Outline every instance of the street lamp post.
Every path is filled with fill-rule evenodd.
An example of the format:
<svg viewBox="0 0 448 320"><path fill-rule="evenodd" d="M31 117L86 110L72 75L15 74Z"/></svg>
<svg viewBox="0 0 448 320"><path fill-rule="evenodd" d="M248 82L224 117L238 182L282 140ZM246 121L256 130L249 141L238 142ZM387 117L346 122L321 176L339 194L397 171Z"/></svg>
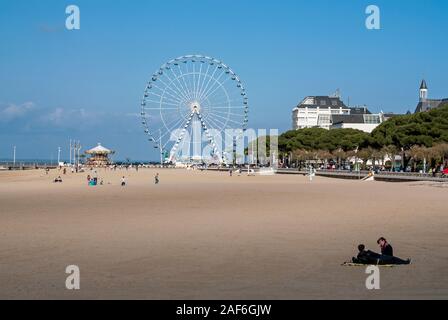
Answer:
<svg viewBox="0 0 448 320"><path fill-rule="evenodd" d="M70 138L69 151L70 154L69 159L69 164L71 167L72 161L72 141Z"/></svg>
<svg viewBox="0 0 448 320"><path fill-rule="evenodd" d="M13 165L15 168L16 160L16 146L14 146L13 149Z"/></svg>
<svg viewBox="0 0 448 320"><path fill-rule="evenodd" d="M162 168L163 165L163 158L162 141L161 131L159 128L159 144L160 160L160 164Z"/></svg>

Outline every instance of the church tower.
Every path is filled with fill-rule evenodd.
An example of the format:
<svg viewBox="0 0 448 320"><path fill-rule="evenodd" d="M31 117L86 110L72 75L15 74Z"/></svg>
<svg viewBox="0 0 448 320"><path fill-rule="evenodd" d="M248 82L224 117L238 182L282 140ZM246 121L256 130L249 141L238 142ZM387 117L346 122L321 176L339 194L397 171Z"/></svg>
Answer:
<svg viewBox="0 0 448 320"><path fill-rule="evenodd" d="M420 101L423 102L427 100L428 96L428 90L427 85L425 80L422 80L419 92Z"/></svg>

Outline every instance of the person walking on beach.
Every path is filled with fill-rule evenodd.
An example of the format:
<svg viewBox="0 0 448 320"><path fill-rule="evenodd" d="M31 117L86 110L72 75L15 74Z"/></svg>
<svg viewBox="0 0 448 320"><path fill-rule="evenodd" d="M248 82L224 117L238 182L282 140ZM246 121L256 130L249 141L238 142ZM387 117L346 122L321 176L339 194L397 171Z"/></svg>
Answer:
<svg viewBox="0 0 448 320"><path fill-rule="evenodd" d="M121 185L123 188L126 184L126 180L124 175L121 179Z"/></svg>
<svg viewBox="0 0 448 320"><path fill-rule="evenodd" d="M154 176L154 181L156 185L159 184L159 173L156 173L155 178Z"/></svg>
<svg viewBox="0 0 448 320"><path fill-rule="evenodd" d="M233 174L233 170L231 167L229 171L229 175L231 178Z"/></svg>

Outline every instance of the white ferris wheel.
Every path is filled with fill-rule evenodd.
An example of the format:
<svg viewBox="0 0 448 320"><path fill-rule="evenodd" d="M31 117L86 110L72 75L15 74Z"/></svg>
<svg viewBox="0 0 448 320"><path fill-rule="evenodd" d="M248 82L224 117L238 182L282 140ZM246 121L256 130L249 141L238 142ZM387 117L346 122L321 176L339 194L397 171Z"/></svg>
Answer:
<svg viewBox="0 0 448 320"><path fill-rule="evenodd" d="M141 104L141 117L145 132L148 136L148 140L159 150L161 157L170 162L200 160L201 156L192 154L187 160L180 150L195 149L194 144L208 144L212 156L222 162L227 151L219 148L218 143L211 131L226 134L226 129L241 129L241 132L245 131L248 123L248 100L245 89L240 79L232 69L221 61L214 58L202 55L185 55L169 61L161 66L151 77L146 86ZM198 127L202 135L206 137L204 141L191 139Z"/></svg>

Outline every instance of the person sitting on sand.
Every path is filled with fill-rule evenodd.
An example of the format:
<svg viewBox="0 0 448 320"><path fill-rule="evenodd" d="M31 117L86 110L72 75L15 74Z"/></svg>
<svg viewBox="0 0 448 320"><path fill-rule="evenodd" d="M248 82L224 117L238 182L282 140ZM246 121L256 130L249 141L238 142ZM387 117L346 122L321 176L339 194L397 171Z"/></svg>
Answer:
<svg viewBox="0 0 448 320"><path fill-rule="evenodd" d="M62 183L62 179L61 176L58 176L58 177L54 179L54 183Z"/></svg>
<svg viewBox="0 0 448 320"><path fill-rule="evenodd" d="M159 184L159 173L156 173L155 178L154 176L154 180L155 184Z"/></svg>
<svg viewBox="0 0 448 320"><path fill-rule="evenodd" d="M124 175L121 179L121 185L123 188L126 184L126 180Z"/></svg>
<svg viewBox="0 0 448 320"><path fill-rule="evenodd" d="M394 256L393 253L393 249L391 245L390 245L384 237L380 237L377 241L377 243L380 247L381 251L381 255L380 259L383 264L410 264L411 260L410 259L404 260Z"/></svg>
<svg viewBox="0 0 448 320"><path fill-rule="evenodd" d="M377 243L380 247L382 256L383 255L390 256L393 256L393 249L392 247L387 241L384 237L380 237L377 241Z"/></svg>

